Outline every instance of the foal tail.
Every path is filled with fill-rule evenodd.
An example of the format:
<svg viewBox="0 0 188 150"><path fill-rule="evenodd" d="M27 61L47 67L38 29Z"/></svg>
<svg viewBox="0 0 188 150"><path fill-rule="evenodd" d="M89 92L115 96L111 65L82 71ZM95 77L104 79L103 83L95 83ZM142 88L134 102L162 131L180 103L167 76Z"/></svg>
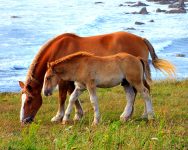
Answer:
<svg viewBox="0 0 188 150"><path fill-rule="evenodd" d="M141 62L143 67L145 79L148 84L150 84L152 81L151 77L151 73L150 68L148 62L139 57L139 59Z"/></svg>
<svg viewBox="0 0 188 150"><path fill-rule="evenodd" d="M169 77L175 76L175 70L176 70L174 65L168 61L163 59L159 59L157 56L153 47L149 41L147 39L143 38L144 41L148 48L152 59L152 63L155 68L161 71L165 74L165 73L169 76L171 76Z"/></svg>

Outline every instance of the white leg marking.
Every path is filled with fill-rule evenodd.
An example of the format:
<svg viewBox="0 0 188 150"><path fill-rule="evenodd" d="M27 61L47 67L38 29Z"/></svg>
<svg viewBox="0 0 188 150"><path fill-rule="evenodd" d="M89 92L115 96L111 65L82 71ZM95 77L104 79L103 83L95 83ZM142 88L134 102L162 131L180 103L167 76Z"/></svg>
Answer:
<svg viewBox="0 0 188 150"><path fill-rule="evenodd" d="M27 95L26 97L26 94L22 94L21 98L22 100L21 108L20 113L20 119L21 123L24 118L24 106L26 99Z"/></svg>
<svg viewBox="0 0 188 150"><path fill-rule="evenodd" d="M59 110L58 110L57 114L51 119L51 122L60 122L64 115L64 106Z"/></svg>
<svg viewBox="0 0 188 150"><path fill-rule="evenodd" d="M71 94L69 99L69 103L65 112L65 114L63 118L63 122L64 122L68 121L70 114L72 110L73 106L75 102L78 98L79 96L82 92L79 88L76 87L72 94Z"/></svg>
<svg viewBox="0 0 188 150"><path fill-rule="evenodd" d="M152 105L151 98L150 98L148 90L145 88L142 93L142 95L145 101L146 109L149 121L150 119L154 119L154 114Z"/></svg>
<svg viewBox="0 0 188 150"><path fill-rule="evenodd" d="M120 119L122 121L126 121L131 117L133 110L135 98L135 93L133 87L130 86L126 87L128 86L124 87L124 89L126 93L126 95L127 103L123 113L121 114Z"/></svg>

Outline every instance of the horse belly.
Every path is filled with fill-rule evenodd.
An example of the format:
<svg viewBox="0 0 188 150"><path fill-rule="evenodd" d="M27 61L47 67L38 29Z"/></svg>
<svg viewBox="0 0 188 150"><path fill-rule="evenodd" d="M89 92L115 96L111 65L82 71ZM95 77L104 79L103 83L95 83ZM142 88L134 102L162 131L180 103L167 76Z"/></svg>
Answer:
<svg viewBox="0 0 188 150"><path fill-rule="evenodd" d="M120 74L116 75L112 75L114 76L110 75L103 78L97 79L96 83L97 81L97 87L102 88L110 88L118 85L122 82L123 78L123 74Z"/></svg>

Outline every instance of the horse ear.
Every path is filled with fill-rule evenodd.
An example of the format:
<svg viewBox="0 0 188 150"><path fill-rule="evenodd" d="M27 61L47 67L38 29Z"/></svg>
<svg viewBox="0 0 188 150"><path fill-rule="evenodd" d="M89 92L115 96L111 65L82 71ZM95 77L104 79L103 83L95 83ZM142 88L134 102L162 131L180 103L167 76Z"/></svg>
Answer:
<svg viewBox="0 0 188 150"><path fill-rule="evenodd" d="M25 84L21 81L19 81L19 84L22 89L24 88Z"/></svg>
<svg viewBox="0 0 188 150"><path fill-rule="evenodd" d="M51 63L49 62L47 62L47 67L48 69L52 67Z"/></svg>

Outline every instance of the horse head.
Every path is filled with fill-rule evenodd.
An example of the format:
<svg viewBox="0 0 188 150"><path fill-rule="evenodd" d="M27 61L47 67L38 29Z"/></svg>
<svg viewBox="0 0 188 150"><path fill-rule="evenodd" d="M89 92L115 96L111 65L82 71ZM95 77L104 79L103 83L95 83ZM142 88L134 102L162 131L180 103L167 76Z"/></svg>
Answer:
<svg viewBox="0 0 188 150"><path fill-rule="evenodd" d="M38 84L35 80L30 79L28 83L27 81L25 84L21 81L19 81L19 84L21 88L21 105L20 116L20 120L22 124L31 123L33 120L35 116L42 104L41 89L40 91L38 87L39 82Z"/></svg>
<svg viewBox="0 0 188 150"><path fill-rule="evenodd" d="M47 66L48 68L45 74L43 87L43 91L45 96L49 96L52 95L53 90L54 90L57 85L59 81L58 75L57 75L55 70L53 66L52 66L49 62Z"/></svg>

